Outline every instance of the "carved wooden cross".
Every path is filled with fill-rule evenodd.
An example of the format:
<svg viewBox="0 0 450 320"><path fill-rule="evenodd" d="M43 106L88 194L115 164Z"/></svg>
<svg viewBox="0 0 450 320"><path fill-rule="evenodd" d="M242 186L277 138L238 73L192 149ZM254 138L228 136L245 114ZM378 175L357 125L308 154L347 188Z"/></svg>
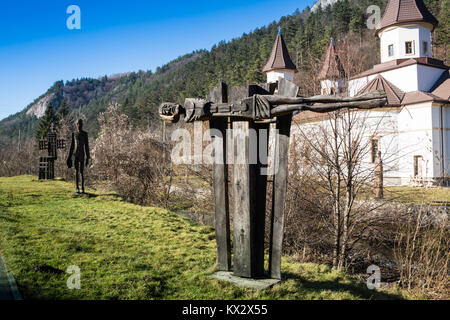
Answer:
<svg viewBox="0 0 450 320"><path fill-rule="evenodd" d="M290 133L293 111L309 111L325 113L345 108L369 109L384 106L386 102L386 95L381 91L350 98L319 96L308 98L298 97L299 88L289 81L280 78L277 95L273 95L277 85L268 84L229 88L222 82L209 93L206 100L198 99L186 99L184 106L171 103L163 103L160 108L160 115L163 120L172 123L178 122L183 114L185 122L210 121L210 128L222 134L212 137L222 147L224 160L214 164L215 225L217 246L217 266L219 271L231 271L231 252L228 185L227 144L228 144L226 131L230 123L231 128L247 132L251 129L256 129L259 148L268 146L268 135L258 135L261 129L269 130L270 123L275 123L278 134L277 145L278 154L275 158L275 165L278 169L273 178L269 257L269 274L272 279L281 279L281 261L284 225L285 198L287 186ZM245 158L244 164L232 163L232 205L234 230L233 243L234 262L233 269L234 275L249 278L264 278L264 247L267 179L266 175L261 174L261 169L264 165L259 158L256 164L249 162L249 135L232 135L233 145L239 144L238 155L233 151L233 157Z"/></svg>
<svg viewBox="0 0 450 320"><path fill-rule="evenodd" d="M57 150L65 148L65 139L57 139L57 133L54 127L53 122L49 131L47 135L47 139L39 140L39 150L47 150L48 154L47 157L40 157L39 162L39 180L50 180L54 179L54 163L57 159Z"/></svg>

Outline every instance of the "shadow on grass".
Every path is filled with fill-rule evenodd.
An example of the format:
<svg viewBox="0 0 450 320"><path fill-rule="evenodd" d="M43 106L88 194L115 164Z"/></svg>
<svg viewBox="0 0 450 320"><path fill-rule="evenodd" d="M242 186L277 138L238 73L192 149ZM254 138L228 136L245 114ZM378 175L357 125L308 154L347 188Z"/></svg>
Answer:
<svg viewBox="0 0 450 320"><path fill-rule="evenodd" d="M73 198L96 198L100 196L95 194L89 193L74 193L70 196Z"/></svg>
<svg viewBox="0 0 450 320"><path fill-rule="evenodd" d="M319 292L324 291L347 292L353 295L354 297L362 299L389 300L405 300L401 295L393 294L386 292L371 290L367 288L366 284L354 282L355 283L340 283L337 281L312 281L293 273L284 273L283 278L287 280L294 280L297 284L303 288L313 291Z"/></svg>
<svg viewBox="0 0 450 320"><path fill-rule="evenodd" d="M0 216L0 220L3 220L10 223L18 223L18 220L17 219L13 219L13 218L1 215Z"/></svg>

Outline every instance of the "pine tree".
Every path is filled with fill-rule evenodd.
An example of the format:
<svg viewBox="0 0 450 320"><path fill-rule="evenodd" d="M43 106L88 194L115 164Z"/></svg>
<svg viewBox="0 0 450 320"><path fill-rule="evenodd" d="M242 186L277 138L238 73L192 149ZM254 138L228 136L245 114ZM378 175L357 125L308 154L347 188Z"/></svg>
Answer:
<svg viewBox="0 0 450 320"><path fill-rule="evenodd" d="M65 118L69 115L69 108L68 108L66 100L63 100L61 105L59 109L58 110L58 120L60 121Z"/></svg>
<svg viewBox="0 0 450 320"><path fill-rule="evenodd" d="M56 116L54 108L51 102L47 105L47 106L46 110L43 116L40 120L36 134L37 139L44 139L51 127L52 122L55 126L58 124L58 117Z"/></svg>

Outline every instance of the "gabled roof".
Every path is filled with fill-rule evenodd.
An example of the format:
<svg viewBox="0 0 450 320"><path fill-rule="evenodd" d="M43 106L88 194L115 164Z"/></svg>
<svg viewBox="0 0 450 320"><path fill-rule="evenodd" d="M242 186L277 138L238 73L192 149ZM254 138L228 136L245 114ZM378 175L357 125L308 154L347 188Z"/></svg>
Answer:
<svg viewBox="0 0 450 320"><path fill-rule="evenodd" d="M403 23L410 22L426 22L436 26L438 23L437 19L431 14L423 2L423 0L390 0L387 6L383 17L380 23L377 27L377 33L386 28L392 26Z"/></svg>
<svg viewBox="0 0 450 320"><path fill-rule="evenodd" d="M387 96L388 105L393 106L400 106L405 95L405 93L380 75L379 75L371 81L363 88L359 91L357 95L361 95L365 93L376 91L384 91Z"/></svg>
<svg viewBox="0 0 450 320"><path fill-rule="evenodd" d="M288 49L280 32L277 37L269 59L262 71L266 73L270 71L284 69L296 71L297 69L295 65L292 61L289 54Z"/></svg>
<svg viewBox="0 0 450 320"><path fill-rule="evenodd" d="M321 80L344 79L346 78L346 74L339 57L336 51L336 49L332 41L327 51L325 60L321 71L320 71L318 79Z"/></svg>
<svg viewBox="0 0 450 320"><path fill-rule="evenodd" d="M430 91L432 94L442 99L446 100L450 100L450 71L445 71L435 84Z"/></svg>

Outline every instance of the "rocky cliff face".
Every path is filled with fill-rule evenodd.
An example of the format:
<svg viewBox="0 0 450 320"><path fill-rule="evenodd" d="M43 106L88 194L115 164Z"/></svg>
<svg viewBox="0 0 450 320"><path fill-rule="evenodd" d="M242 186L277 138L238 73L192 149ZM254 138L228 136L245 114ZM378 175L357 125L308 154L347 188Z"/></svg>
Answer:
<svg viewBox="0 0 450 320"><path fill-rule="evenodd" d="M48 94L43 97L35 103L29 107L29 108L26 113L28 115L32 116L36 116L37 118L41 118L44 114L46 109L49 102L53 100L55 96L55 94Z"/></svg>
<svg viewBox="0 0 450 320"><path fill-rule="evenodd" d="M322 8L326 8L328 5L332 5L336 3L336 2L340 0L318 0L314 5L311 10L312 11L314 12L315 11L321 6Z"/></svg>

